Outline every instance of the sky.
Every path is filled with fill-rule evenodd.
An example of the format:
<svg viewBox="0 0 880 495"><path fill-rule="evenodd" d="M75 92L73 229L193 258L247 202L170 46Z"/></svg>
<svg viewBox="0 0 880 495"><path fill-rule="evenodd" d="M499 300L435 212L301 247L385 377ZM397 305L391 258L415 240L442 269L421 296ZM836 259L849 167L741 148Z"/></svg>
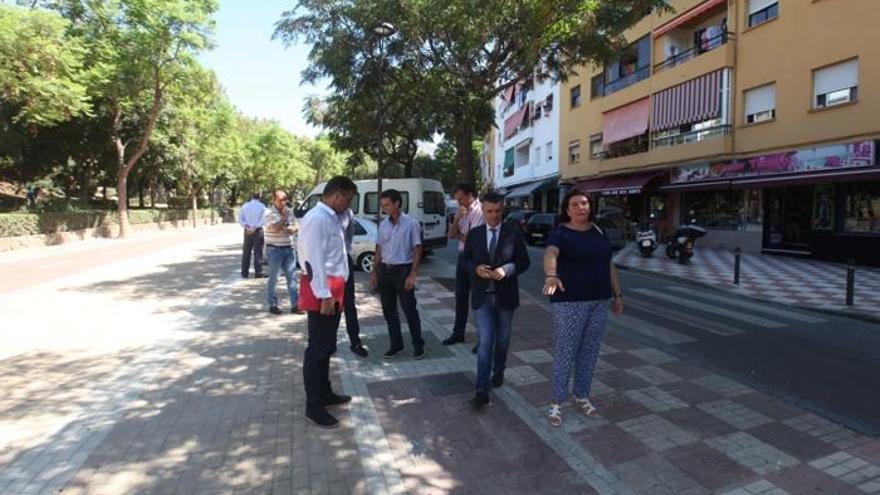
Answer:
<svg viewBox="0 0 880 495"><path fill-rule="evenodd" d="M281 13L296 6L296 0L220 0L220 11L216 14L215 49L199 57L204 64L215 71L231 102L247 116L278 120L285 129L298 135L313 137L320 131L306 123L302 114L303 103L308 96L327 94L327 89L322 86L300 86L300 74L307 65L307 57L310 47L302 44L286 48L280 40L272 40L274 25L281 17Z"/></svg>

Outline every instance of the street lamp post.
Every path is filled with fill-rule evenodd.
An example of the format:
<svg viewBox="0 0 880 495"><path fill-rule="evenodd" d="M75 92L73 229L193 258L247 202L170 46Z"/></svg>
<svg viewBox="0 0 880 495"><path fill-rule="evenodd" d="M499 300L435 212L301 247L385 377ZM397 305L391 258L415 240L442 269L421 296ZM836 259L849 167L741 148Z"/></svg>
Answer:
<svg viewBox="0 0 880 495"><path fill-rule="evenodd" d="M384 123L385 102L384 99L384 67L385 63L384 40L396 32L396 28L390 23L386 22L382 22L373 27L373 33L377 36L379 44L379 65L378 80L379 98L377 116L378 114L378 126L379 134L377 154L377 224L381 219L381 209L379 197L382 192L382 180L383 170L384 148L383 144L385 128Z"/></svg>

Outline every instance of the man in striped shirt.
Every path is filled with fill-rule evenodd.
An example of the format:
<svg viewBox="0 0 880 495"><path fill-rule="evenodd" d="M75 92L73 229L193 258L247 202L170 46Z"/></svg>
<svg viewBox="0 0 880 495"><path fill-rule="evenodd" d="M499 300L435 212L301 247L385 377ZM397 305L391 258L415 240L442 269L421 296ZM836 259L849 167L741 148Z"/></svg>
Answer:
<svg viewBox="0 0 880 495"><path fill-rule="evenodd" d="M296 233L298 228L293 212L287 205L287 194L279 189L274 192L272 206L266 209L264 216L264 236L267 252L269 275L267 286L267 300L270 314L281 314L276 294L276 289L279 271L283 270L287 285L292 314L303 314L297 307L298 291L294 275L296 260L295 254L293 250L292 235Z"/></svg>
<svg viewBox="0 0 880 495"><path fill-rule="evenodd" d="M468 183L458 183L453 190L453 194L460 207L449 228L448 238L458 240L458 251L459 255L456 268L455 290L456 310L455 319L451 335L443 341L443 345L452 345L465 341L465 330L468 318L471 284L471 275L466 270L462 255L469 230L485 223L481 204L472 185Z"/></svg>

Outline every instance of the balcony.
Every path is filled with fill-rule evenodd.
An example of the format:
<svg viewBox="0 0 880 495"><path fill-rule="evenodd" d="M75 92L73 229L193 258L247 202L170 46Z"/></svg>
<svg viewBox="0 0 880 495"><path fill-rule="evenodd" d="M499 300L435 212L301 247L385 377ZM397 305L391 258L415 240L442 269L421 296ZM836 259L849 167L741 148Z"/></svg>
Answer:
<svg viewBox="0 0 880 495"><path fill-rule="evenodd" d="M651 148L657 148L666 147L709 140L729 135L732 133L732 126L728 124L720 124L716 121L711 123L693 125L693 129L683 132L668 132L670 131L654 133L652 137Z"/></svg>
<svg viewBox="0 0 880 495"><path fill-rule="evenodd" d="M721 47L734 39L734 34L723 31L718 35L707 39L698 44L694 44L682 52L676 50L667 58L653 66L653 71L655 74L684 63L711 51Z"/></svg>

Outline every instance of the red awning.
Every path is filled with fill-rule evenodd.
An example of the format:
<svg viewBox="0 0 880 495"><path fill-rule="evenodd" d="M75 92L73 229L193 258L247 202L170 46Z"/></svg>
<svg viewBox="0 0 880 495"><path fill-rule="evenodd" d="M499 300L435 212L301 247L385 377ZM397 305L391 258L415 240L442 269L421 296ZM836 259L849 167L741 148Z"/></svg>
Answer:
<svg viewBox="0 0 880 495"><path fill-rule="evenodd" d="M504 126L504 131L505 139L512 137L522 125L528 115L529 105L524 106L505 121Z"/></svg>
<svg viewBox="0 0 880 495"><path fill-rule="evenodd" d="M644 134L648 128L648 123L650 112L650 99L646 97L642 99L607 112L603 113L603 144L606 145L624 140Z"/></svg>
<svg viewBox="0 0 880 495"><path fill-rule="evenodd" d="M652 172L640 174L593 179L581 182L575 187L589 194L599 194L605 196L614 196L621 195L640 194L644 188L651 180L666 175L662 172Z"/></svg>
<svg viewBox="0 0 880 495"><path fill-rule="evenodd" d="M722 78L722 69L704 75L667 89L653 95L653 111L651 121L651 130L658 131L678 127L682 125L705 121L719 116L721 109L721 99L720 94Z"/></svg>
<svg viewBox="0 0 880 495"><path fill-rule="evenodd" d="M657 38L681 26L703 14L716 7L725 3L728 0L707 0L701 4L678 16L657 29L653 33L653 38Z"/></svg>

